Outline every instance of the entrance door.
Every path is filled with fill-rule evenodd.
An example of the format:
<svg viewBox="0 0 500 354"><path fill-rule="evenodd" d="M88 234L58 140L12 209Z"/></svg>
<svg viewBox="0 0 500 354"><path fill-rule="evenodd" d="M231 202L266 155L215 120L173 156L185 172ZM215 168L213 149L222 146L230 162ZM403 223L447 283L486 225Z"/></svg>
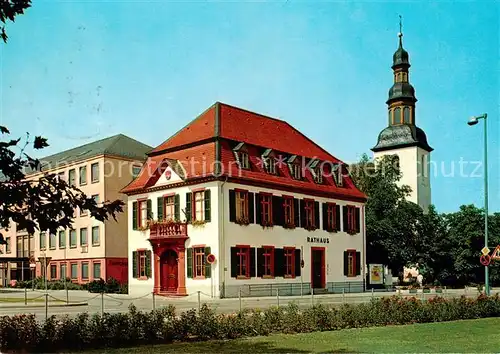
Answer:
<svg viewBox="0 0 500 354"><path fill-rule="evenodd" d="M161 279L160 284L160 291L176 292L178 285L178 273L177 256L176 252L172 250L167 250L169 251L164 252L160 258L160 263L161 267L160 272Z"/></svg>
<svg viewBox="0 0 500 354"><path fill-rule="evenodd" d="M325 288L325 248L317 248L313 247L311 250L312 267L311 271L312 287L316 289L321 288Z"/></svg>

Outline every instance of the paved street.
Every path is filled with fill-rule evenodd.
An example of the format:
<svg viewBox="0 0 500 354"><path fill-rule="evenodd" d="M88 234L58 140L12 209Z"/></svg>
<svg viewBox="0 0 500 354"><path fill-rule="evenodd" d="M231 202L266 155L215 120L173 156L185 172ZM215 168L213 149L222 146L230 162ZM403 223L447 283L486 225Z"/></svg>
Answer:
<svg viewBox="0 0 500 354"><path fill-rule="evenodd" d="M313 303L318 304L339 305L343 303L357 303L368 302L374 297L397 295L397 292L371 292L351 294L337 294L317 295L313 296L309 295L289 297L269 297L233 299L212 299L204 293L194 293L182 298L167 298L156 296L149 294L137 297L118 294L93 294L83 291L68 291L69 302L73 304L85 302L89 305L81 306L62 306L66 300L66 293L63 289L55 291L48 291L50 301L48 309L48 315L74 315L81 312L100 313L104 306L104 311L110 313L124 312L128 311L128 306L133 303L139 310L146 311L163 306L173 305L180 311L194 308L198 309L199 304L206 303L220 313L236 312L241 308L252 308L263 309L271 306L284 305L294 301L299 307L308 307ZM12 315L22 313L33 313L41 319L45 318L45 292L28 290L26 294L28 299L36 299L36 301L28 301L28 307L24 305L25 290L16 289L6 290L0 291L0 298L4 301L8 298L8 302L0 302L0 315ZM448 290L440 296L453 297L464 295L474 297L478 295L477 289ZM425 299L436 296L436 294L401 294L401 296L414 296ZM498 293L500 289L495 289L491 293Z"/></svg>

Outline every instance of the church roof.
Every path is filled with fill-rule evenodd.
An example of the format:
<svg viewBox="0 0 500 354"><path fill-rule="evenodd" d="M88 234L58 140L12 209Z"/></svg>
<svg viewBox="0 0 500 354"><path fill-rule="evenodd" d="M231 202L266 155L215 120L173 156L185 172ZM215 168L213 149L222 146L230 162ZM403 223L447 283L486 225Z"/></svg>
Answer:
<svg viewBox="0 0 500 354"><path fill-rule="evenodd" d="M404 147L417 146L429 152L430 152L434 149L429 146L425 132L414 125L406 124L399 125L393 125L386 128L379 134L376 146L371 149L375 152L382 151L404 148Z"/></svg>

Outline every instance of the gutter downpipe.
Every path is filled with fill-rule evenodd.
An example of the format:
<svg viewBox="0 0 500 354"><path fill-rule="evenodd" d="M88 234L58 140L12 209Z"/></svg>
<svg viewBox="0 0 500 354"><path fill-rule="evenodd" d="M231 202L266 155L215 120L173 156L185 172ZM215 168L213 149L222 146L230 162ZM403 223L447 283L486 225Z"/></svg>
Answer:
<svg viewBox="0 0 500 354"><path fill-rule="evenodd" d="M362 208L363 212L363 216L362 220L363 224L363 264L364 262L363 271L363 280L364 290L366 293L367 283L366 285L367 279L367 266L366 245L366 201Z"/></svg>
<svg viewBox="0 0 500 354"><path fill-rule="evenodd" d="M220 265L222 276L222 295L219 291L219 297L221 298L225 297L225 291L226 269L226 264L225 260L226 252L226 245L224 231L225 225L224 210L225 212L224 203L224 186L228 179L227 174L225 180L221 184L221 207L219 211L219 218L221 222L220 227Z"/></svg>

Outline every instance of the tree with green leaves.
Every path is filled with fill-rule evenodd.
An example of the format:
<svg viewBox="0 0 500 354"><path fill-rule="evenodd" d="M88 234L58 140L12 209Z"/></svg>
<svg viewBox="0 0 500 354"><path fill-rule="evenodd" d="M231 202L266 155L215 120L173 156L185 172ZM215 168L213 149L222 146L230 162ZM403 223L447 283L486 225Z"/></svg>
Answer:
<svg viewBox="0 0 500 354"><path fill-rule="evenodd" d="M484 209L477 208L473 205L463 205L457 212L445 214L444 217L447 229L447 237L450 244L449 253L449 257L452 261L452 275L448 281L458 285L465 285L473 283L478 284L484 283L484 267L480 262L481 249L484 247ZM495 213L489 216L489 245L492 254L495 247L500 244L500 213ZM493 261L490 266L490 280L492 284L500 284L500 263Z"/></svg>
<svg viewBox="0 0 500 354"><path fill-rule="evenodd" d="M20 146L21 139L0 140L0 226L5 229L9 229L11 222L17 223L17 229L24 229L30 234L34 234L36 230L47 231L55 234L61 228L66 229L72 225L74 211L77 207L81 210L88 210L93 217L100 221L104 221L111 215L116 221L116 214L123 211L123 201L119 200L105 202L100 205L91 197L86 196L81 190L58 178L55 174L43 172L40 161L29 156L25 149L30 145L37 150L42 149L48 146L47 139L38 136L31 140L29 134L25 142ZM0 126L2 137L8 136L9 132L7 128ZM31 178L27 173L42 173L40 177ZM5 243L4 236L0 232L0 244Z"/></svg>
<svg viewBox="0 0 500 354"><path fill-rule="evenodd" d="M417 215L420 211L408 203L405 198L412 192L409 186L399 186L398 183L402 176L399 167L397 154L384 156L377 160L371 160L365 153L359 162L350 166L350 173L356 186L368 196L365 215L367 247L367 263L380 263L388 265L394 272L402 272L403 267L413 260L414 250L412 246L414 237L412 233Z"/></svg>
<svg viewBox="0 0 500 354"><path fill-rule="evenodd" d="M93 217L100 221L104 221L111 216L116 220L116 214L123 211L124 203L120 200L106 201L99 206L94 199L85 195L80 189L69 185L54 174L43 172L40 160L30 157L25 149L30 145L37 150L42 149L48 146L47 140L37 135L31 142L29 134L24 144L20 146L21 139L5 139L10 133L6 127L0 126L0 133L2 137L0 144L0 226L8 230L12 222L17 223L17 229L22 229L33 235L37 230L55 233L61 228L68 228L72 225L74 209L88 210ZM0 28L2 40L7 43L7 37L5 26L7 20L14 22L16 16L23 14L25 10L31 6L31 0L0 0L0 20L3 24ZM33 173L43 173L40 177L33 179L26 175L27 170ZM0 244L6 244L3 236L0 232Z"/></svg>
<svg viewBox="0 0 500 354"><path fill-rule="evenodd" d="M7 42L8 37L6 33L5 27L7 20L14 22L16 16L23 14L25 10L31 7L31 0L0 0L0 21L3 23L0 27L0 35L3 41Z"/></svg>

